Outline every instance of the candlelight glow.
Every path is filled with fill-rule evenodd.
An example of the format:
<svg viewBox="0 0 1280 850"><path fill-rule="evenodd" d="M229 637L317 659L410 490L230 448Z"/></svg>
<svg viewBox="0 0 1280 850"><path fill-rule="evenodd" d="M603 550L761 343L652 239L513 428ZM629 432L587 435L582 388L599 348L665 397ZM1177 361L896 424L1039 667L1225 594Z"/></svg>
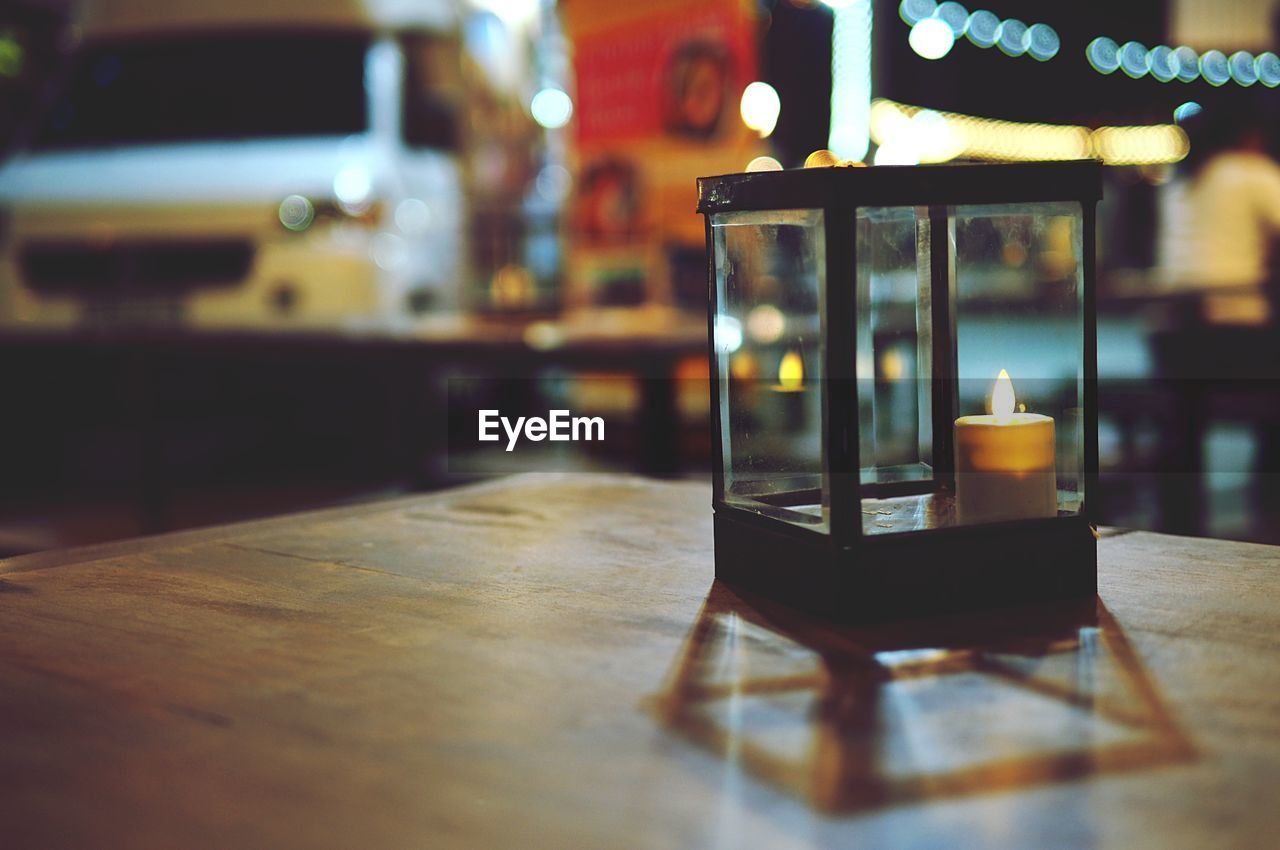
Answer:
<svg viewBox="0 0 1280 850"><path fill-rule="evenodd" d="M1001 369L994 386L991 399L992 413L998 418L1006 418L1011 417L1015 409L1015 394L1010 378L1006 370Z"/></svg>
<svg viewBox="0 0 1280 850"><path fill-rule="evenodd" d="M788 351L781 360L779 368L779 385L785 390L797 390L802 388L804 375L803 362L799 354L794 351Z"/></svg>

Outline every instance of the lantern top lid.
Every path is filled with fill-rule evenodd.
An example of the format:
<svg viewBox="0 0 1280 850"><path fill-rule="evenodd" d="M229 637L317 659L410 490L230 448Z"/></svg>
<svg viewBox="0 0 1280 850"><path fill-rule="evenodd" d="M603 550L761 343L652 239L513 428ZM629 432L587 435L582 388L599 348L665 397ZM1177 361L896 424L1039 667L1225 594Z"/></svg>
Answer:
<svg viewBox="0 0 1280 850"><path fill-rule="evenodd" d="M1094 202L1102 198L1102 163L1096 159L1049 162L1017 163L956 163L909 166L830 167L744 173L699 178L699 213L783 209L853 209L857 207L1016 203L1062 201Z"/></svg>

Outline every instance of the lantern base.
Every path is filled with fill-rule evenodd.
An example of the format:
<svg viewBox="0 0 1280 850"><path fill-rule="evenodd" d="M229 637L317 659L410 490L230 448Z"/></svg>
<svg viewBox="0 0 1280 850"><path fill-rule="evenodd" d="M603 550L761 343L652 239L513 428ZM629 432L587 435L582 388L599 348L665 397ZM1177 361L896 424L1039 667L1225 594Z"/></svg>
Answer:
<svg viewBox="0 0 1280 850"><path fill-rule="evenodd" d="M1097 539L1091 525L1081 515L951 528L938 532L861 537L854 546L840 547L824 535L787 528L732 509L720 509L714 519L716 578L834 622L857 623L1014 606L1056 600L1093 597L1097 589Z"/></svg>

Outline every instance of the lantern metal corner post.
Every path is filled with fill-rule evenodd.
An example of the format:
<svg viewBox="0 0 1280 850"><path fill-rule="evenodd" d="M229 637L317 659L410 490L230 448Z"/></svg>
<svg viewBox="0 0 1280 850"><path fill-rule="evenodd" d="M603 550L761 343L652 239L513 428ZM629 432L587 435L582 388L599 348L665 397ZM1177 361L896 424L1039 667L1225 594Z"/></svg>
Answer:
<svg viewBox="0 0 1280 850"><path fill-rule="evenodd" d="M829 208L824 212L826 279L822 328L825 360L820 389L823 413L823 473L828 480L831 543L838 550L848 550L856 546L861 535L859 421L856 364L857 345L856 240L852 237L855 232L856 209Z"/></svg>
<svg viewBox="0 0 1280 850"><path fill-rule="evenodd" d="M1084 264L1082 309L1084 334L1083 394L1082 401L1086 421L1083 462L1086 494L1093 493L1094 497L1085 502L1086 516L1094 532L1100 519L1097 509L1097 497L1099 482L1097 338L1096 238L1097 234L1096 204L1101 198L1101 190L1099 186L1099 198L1082 202L1082 259Z"/></svg>
<svg viewBox="0 0 1280 850"><path fill-rule="evenodd" d="M708 213L704 218L706 246L706 258L708 269L708 353L710 404L709 409L713 448L711 455L711 466L713 493L713 509L723 502L724 465L720 445L722 437L721 413L719 396L720 390L716 344L717 291L716 270L717 255L715 250L711 217Z"/></svg>
<svg viewBox="0 0 1280 850"><path fill-rule="evenodd" d="M813 169L700 178L698 210L707 217L716 575L725 581L838 621L866 621L1093 595L1096 591L1096 539L1091 522L1097 490L1096 321L1094 314L1094 205L1101 196L1101 166L1096 162ZM993 362L1008 363L1023 382L1023 412L1001 413L974 409L996 377ZM779 381L759 380L776 367ZM1033 357L1027 340L1040 341Z"/></svg>

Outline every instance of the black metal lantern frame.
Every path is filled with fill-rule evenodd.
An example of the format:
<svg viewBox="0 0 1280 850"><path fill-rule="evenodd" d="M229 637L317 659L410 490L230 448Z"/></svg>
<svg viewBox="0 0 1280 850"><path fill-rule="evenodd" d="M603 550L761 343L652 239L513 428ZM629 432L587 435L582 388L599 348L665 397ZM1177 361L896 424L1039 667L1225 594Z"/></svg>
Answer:
<svg viewBox="0 0 1280 850"><path fill-rule="evenodd" d="M864 621L1093 595L1096 591L1097 403L1096 399L1095 204L1101 197L1101 164L1095 161L806 169L700 178L698 211L705 215L708 261L716 576L836 620ZM983 359L990 353L1016 360L1033 347L1058 371L1033 386L1032 400L1054 415L1016 414L1017 422L1048 420L1037 448L1025 449L1022 431L986 426L977 402L975 383L1000 384ZM1035 475L987 470L1030 450L1049 455L1046 485L1028 484ZM1028 508L1048 486L1050 508ZM912 463L889 465L895 451Z"/></svg>

